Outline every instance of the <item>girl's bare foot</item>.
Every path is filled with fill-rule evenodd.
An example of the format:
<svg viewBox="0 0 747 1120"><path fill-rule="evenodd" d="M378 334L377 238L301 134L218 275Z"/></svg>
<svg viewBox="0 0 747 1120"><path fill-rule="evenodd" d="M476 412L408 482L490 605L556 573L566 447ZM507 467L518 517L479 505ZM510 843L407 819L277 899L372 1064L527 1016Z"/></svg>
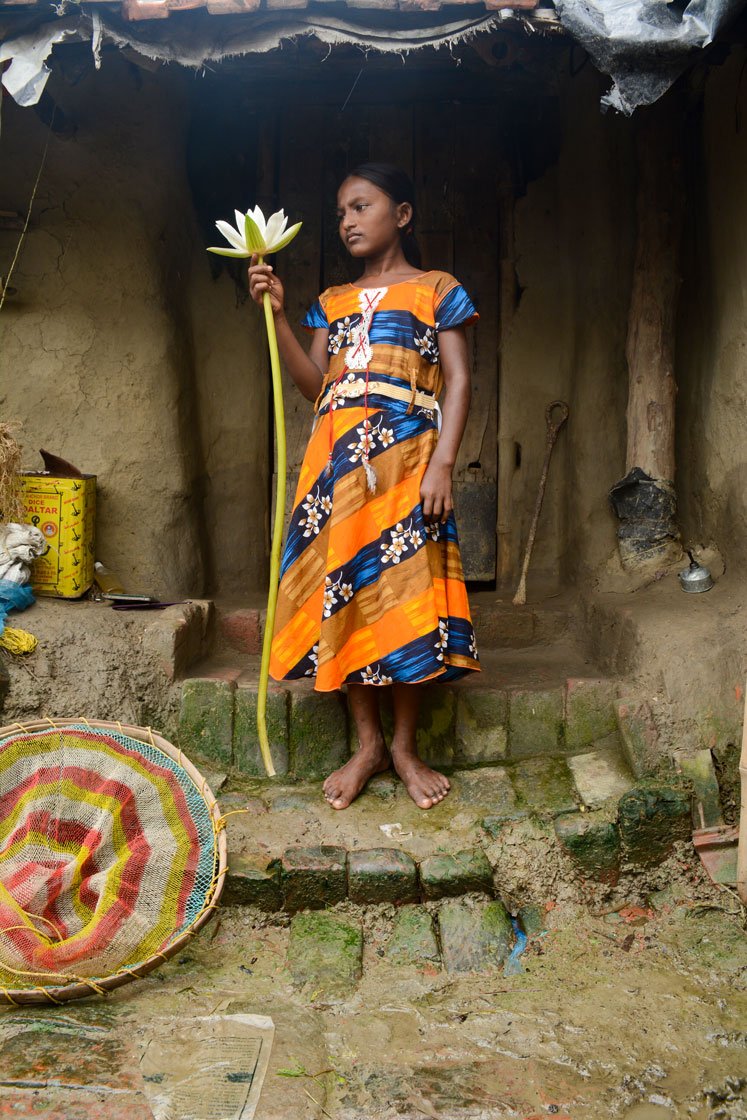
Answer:
<svg viewBox="0 0 747 1120"><path fill-rule="evenodd" d="M391 758L382 737L371 745L360 746L355 755L342 767L330 775L325 781L323 787L324 797L333 809L339 810L347 808L361 792L371 777L391 767Z"/></svg>
<svg viewBox="0 0 747 1120"><path fill-rule="evenodd" d="M392 747L392 759L395 770L403 782L409 794L419 808L428 809L442 801L447 795L450 789L450 782L444 775L426 765L417 755L414 748L398 750L393 742Z"/></svg>

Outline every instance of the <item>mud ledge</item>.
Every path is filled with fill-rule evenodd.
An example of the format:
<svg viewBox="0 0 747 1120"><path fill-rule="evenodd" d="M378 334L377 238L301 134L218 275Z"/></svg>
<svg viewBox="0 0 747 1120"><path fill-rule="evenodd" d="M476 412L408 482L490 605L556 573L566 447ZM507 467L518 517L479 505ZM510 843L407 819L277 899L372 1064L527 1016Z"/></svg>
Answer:
<svg viewBox="0 0 747 1120"><path fill-rule="evenodd" d="M629 594L589 592L580 600L590 654L603 672L630 680L631 692L646 697L654 714L662 746L674 750L724 747L739 740L743 713L744 682L747 668L747 582L727 572L718 580L712 590L699 596L682 593L675 573L645 588Z"/></svg>

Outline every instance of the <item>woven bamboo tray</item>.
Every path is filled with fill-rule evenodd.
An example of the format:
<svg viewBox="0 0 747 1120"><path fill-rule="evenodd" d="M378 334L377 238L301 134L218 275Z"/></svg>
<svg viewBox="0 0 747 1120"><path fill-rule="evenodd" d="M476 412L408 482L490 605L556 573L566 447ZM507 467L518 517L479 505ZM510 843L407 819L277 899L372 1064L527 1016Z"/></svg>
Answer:
<svg viewBox="0 0 747 1120"><path fill-rule="evenodd" d="M203 904L191 923L157 952L134 964L120 967L109 975L90 977L74 976L71 968L70 982L59 984L63 972L50 973L50 983L41 982L31 987L0 987L0 1002L15 1005L38 1004L57 1004L97 994L104 994L145 975L181 950L210 919L217 908L227 870L227 847L224 818L220 814L217 802L205 779L187 758L161 735L150 729L119 723L78 719L49 719L13 724L0 728L0 754L7 739L23 734L33 734L47 730L85 727L89 731L117 732L146 745L150 750L164 755L184 771L203 800L210 816L215 842L215 856L212 880ZM2 822L0 820L0 846L3 841ZM0 857L0 882L2 882L2 857Z"/></svg>

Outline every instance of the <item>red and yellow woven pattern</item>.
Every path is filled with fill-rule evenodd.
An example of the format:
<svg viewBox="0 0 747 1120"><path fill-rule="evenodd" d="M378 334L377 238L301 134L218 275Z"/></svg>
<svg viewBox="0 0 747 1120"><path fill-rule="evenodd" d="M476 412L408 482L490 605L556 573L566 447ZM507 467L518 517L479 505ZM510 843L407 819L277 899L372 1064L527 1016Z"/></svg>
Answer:
<svg viewBox="0 0 747 1120"><path fill-rule="evenodd" d="M5 734L0 739L0 986L11 999L15 990L59 985L140 968L146 961L168 955L169 946L196 923L215 900L220 860L217 837L222 823L210 791L173 756L152 741L144 742L120 731L79 723Z"/></svg>

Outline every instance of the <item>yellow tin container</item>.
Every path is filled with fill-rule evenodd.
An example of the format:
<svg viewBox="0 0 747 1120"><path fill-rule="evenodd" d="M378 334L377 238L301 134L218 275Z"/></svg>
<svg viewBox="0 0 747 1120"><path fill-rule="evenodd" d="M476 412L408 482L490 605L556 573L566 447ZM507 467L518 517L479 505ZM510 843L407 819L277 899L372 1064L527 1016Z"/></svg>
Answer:
<svg viewBox="0 0 747 1120"><path fill-rule="evenodd" d="M62 477L43 472L23 472L20 477L23 501L26 513L26 521L40 529L49 544L49 550L44 556L34 561L32 568L32 588L38 594L66 598L80 598L92 585L94 576L95 536L96 476Z"/></svg>

